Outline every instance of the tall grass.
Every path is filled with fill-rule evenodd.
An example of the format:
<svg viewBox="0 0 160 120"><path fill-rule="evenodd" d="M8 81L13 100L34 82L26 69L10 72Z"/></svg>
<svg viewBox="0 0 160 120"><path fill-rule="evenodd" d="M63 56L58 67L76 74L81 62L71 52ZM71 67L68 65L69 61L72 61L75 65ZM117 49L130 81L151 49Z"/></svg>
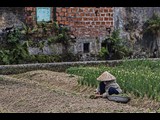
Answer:
<svg viewBox="0 0 160 120"><path fill-rule="evenodd" d="M82 85L88 85L94 87L95 87L98 85L98 81L96 79L99 75L105 71L107 71L114 75L117 79L117 83L121 86L122 90L126 93L127 92L132 93L137 96L139 97L143 97L146 96L149 98L154 99L158 101L160 101L160 61L139 60L138 60L134 60L136 61L127 61L115 67L109 67L99 66L98 68L92 67L72 67L68 69L67 68L67 73L78 75L83 77L79 81L79 83Z"/></svg>

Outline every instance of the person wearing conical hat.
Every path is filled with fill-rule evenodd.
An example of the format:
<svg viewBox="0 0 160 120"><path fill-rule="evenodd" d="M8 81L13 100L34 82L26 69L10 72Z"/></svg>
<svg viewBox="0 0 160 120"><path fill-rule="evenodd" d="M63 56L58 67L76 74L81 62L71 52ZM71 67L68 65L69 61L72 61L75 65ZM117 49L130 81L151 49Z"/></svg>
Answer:
<svg viewBox="0 0 160 120"><path fill-rule="evenodd" d="M100 81L98 88L96 90L96 97L100 97L105 98L110 95L114 94L118 94L122 93L122 91L120 87L116 82L116 80L115 76L114 76L110 73L106 71L102 73L97 79L99 81Z"/></svg>

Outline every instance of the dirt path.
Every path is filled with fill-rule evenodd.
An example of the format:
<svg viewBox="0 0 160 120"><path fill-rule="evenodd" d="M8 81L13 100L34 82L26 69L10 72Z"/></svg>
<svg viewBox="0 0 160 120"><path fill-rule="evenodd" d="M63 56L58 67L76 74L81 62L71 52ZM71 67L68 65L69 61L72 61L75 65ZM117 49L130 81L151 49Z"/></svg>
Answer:
<svg viewBox="0 0 160 120"><path fill-rule="evenodd" d="M139 112L148 112L147 110L143 108L139 108L131 106L128 104L124 104L112 102L104 99L89 99L87 93L92 94L94 89L93 88L85 87L80 87L77 82L78 76L71 76L65 73L55 72L44 70L35 71L27 72L22 74L14 75L0 75L1 79L0 80L0 112L6 113L7 112L19 112L32 113L51 112L55 113L60 112L75 113L73 112L79 113L86 112L84 113L97 112L97 113L104 112L132 112L130 113Z"/></svg>

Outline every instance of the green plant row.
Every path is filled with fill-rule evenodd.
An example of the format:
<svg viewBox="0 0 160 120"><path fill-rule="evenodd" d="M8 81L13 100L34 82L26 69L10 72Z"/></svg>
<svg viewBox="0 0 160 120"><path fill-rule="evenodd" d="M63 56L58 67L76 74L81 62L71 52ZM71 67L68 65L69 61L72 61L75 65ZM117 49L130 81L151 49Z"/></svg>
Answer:
<svg viewBox="0 0 160 120"><path fill-rule="evenodd" d="M26 60L21 62L23 63L45 63L60 62L73 61L77 61L78 59L75 54L74 56L72 53L67 53L69 54L64 55L66 54L54 55L42 55L44 54L40 55L31 55L25 59Z"/></svg>
<svg viewBox="0 0 160 120"><path fill-rule="evenodd" d="M154 99L158 101L160 101L160 96L159 98L160 90L160 75L159 77L160 71L160 61L150 61L145 60L143 61L138 60L134 61L127 61L115 67L109 67L99 66L98 68L92 67L72 67L67 69L66 72L70 74L74 74L77 75L82 76L82 79L78 80L81 85L86 85L95 87L98 85L98 81L96 79L101 73L107 70L108 71L115 76L116 76L118 84L120 85L123 90L124 93L132 93L138 97L142 97L146 96L149 98Z"/></svg>
<svg viewBox="0 0 160 120"><path fill-rule="evenodd" d="M12 63L10 61L11 57L8 56L12 53L7 52L9 53L7 54L6 54L1 51L0 52L0 53L2 56L1 55L2 59L0 61L0 65L8 64L21 64L36 63L46 63L59 62L74 61L78 61L78 57L77 56L70 53L69 53L65 55L66 54L54 55L42 55L44 54L40 55L29 55L24 58L26 59L17 59L17 61L14 60Z"/></svg>

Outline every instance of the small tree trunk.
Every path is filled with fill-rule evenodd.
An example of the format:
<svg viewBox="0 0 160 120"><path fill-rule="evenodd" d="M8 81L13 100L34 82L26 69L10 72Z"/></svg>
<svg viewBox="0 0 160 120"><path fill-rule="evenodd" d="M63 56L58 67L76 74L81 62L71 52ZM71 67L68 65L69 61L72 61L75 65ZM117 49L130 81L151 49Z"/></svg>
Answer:
<svg viewBox="0 0 160 120"><path fill-rule="evenodd" d="M156 40L157 44L157 57L159 57L160 56L159 52L160 54L160 32L157 32Z"/></svg>

